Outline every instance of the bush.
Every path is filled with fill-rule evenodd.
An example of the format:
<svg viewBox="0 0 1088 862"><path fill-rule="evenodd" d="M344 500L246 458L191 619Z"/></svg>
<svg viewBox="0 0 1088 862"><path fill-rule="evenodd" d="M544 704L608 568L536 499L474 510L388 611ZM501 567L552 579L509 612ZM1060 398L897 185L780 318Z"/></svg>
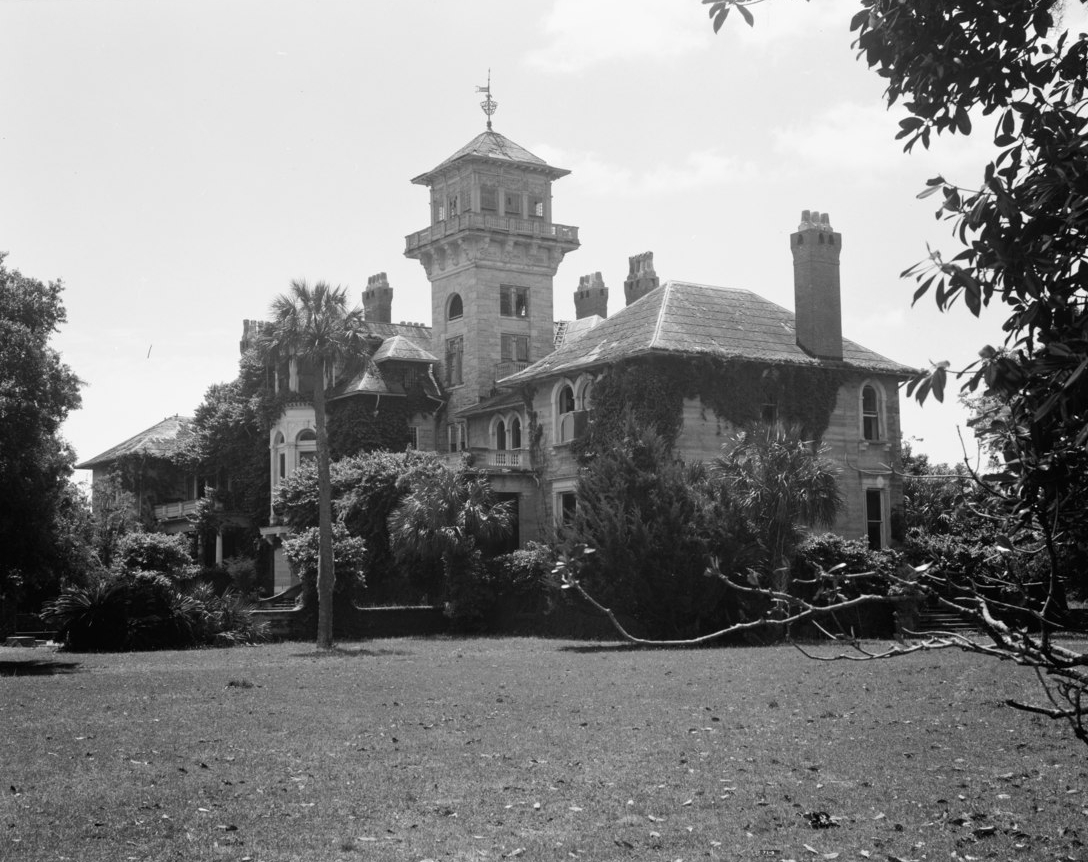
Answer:
<svg viewBox="0 0 1088 862"><path fill-rule="evenodd" d="M178 578L190 577L193 573L193 561L189 551L189 542L184 534L169 535L161 533L131 532L122 537L118 542L114 556L114 564L123 571L130 572L142 571L163 573Z"/></svg>
<svg viewBox="0 0 1088 862"><path fill-rule="evenodd" d="M168 577L156 573L138 572L112 575L85 587L70 588L43 610L43 619L56 628L65 648L74 651L104 651L178 649L203 645L251 642L265 639L265 626L254 622L247 606L232 592L218 599L210 585L199 585L187 593Z"/></svg>
<svg viewBox="0 0 1088 862"><path fill-rule="evenodd" d="M334 585L334 598L337 603L351 604L365 585L366 547L362 539L350 535L342 523L333 523L333 544L335 580ZM284 553L293 571L303 583L302 606L308 610L317 610L317 574L319 551L319 532L317 527L311 527L284 540L283 545Z"/></svg>
<svg viewBox="0 0 1088 862"><path fill-rule="evenodd" d="M224 559L224 567L234 590L242 596L248 597L255 596L258 591L258 577L256 561L245 556L237 556Z"/></svg>
<svg viewBox="0 0 1088 862"><path fill-rule="evenodd" d="M503 606L504 612L518 614L523 613L546 612L553 607L556 596L552 572L557 560L556 552L550 546L530 541L526 547L488 561L489 578L493 586L496 601Z"/></svg>

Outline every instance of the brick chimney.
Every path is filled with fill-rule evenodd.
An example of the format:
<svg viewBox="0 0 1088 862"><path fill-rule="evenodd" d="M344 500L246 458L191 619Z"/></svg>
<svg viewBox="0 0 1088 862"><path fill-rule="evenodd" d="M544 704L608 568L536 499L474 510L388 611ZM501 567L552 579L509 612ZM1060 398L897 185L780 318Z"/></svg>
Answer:
<svg viewBox="0 0 1088 862"><path fill-rule="evenodd" d="M367 288L363 293L363 307L365 320L372 322L390 323L393 291L389 285L387 275L384 271L368 278Z"/></svg>
<svg viewBox="0 0 1088 862"><path fill-rule="evenodd" d="M577 319L597 315L603 318L607 316L608 289L605 285L600 271L580 277L578 288L574 295L574 299Z"/></svg>
<svg viewBox="0 0 1088 862"><path fill-rule="evenodd" d="M645 252L629 258L629 274L624 284L626 306L631 304L659 286L659 280L654 270L653 263L653 252Z"/></svg>
<svg viewBox="0 0 1088 862"><path fill-rule="evenodd" d="M790 242L794 262L796 337L797 345L810 355L820 358L842 360L842 342L839 259L841 247L841 234L833 231L827 213L803 210L798 230L790 236Z"/></svg>

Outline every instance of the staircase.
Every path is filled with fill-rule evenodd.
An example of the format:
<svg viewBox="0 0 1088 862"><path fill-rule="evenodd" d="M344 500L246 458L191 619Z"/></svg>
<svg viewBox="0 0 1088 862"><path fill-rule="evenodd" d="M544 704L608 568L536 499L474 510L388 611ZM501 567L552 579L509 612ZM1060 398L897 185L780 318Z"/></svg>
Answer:
<svg viewBox="0 0 1088 862"><path fill-rule="evenodd" d="M919 613L916 629L919 634L945 632L957 634L974 634L979 633L979 629L965 617L953 612L925 610Z"/></svg>

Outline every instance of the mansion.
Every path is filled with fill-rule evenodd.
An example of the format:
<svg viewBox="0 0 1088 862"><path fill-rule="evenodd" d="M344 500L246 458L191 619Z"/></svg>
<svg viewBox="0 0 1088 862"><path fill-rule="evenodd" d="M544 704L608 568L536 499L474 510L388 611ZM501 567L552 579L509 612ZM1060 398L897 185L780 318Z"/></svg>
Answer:
<svg viewBox="0 0 1088 862"><path fill-rule="evenodd" d="M833 530L848 538L866 537L872 547L888 546L902 501L902 480L893 468L900 456L898 384L914 370L842 337L839 268L842 241L826 214L805 210L789 241L794 267L794 312L747 291L659 278L650 252L630 257L622 308L609 315L609 291L598 272L580 277L574 295L577 319L557 322L553 314L554 278L566 254L579 248L579 228L554 221L552 184L566 174L490 128L486 130L429 171L411 180L430 191L427 226L406 236L405 256L419 261L430 283L432 325L392 323L393 290L384 273L371 277L362 295L367 353L329 389L329 409L350 406L361 416L396 415L407 446L436 452L487 478L498 497L514 504L518 543L550 540L573 509L578 475L577 442L594 423L594 385L612 369L662 369L677 379L697 366L710 381L684 388L674 451L687 461L714 459L737 423L738 410L730 409L728 381L742 372L761 381L754 419L790 419L798 392L834 382L817 436L836 465L845 505ZM272 489L313 455L316 441L307 370L292 362L274 371L276 392L298 393L269 431L269 467ZM155 514L170 529L185 529L179 516L198 487L193 482L178 487L178 500L160 501ZM138 450L140 439L163 444L154 427L79 467L107 470L112 452ZM249 351L263 323L245 320L240 349ZM293 582L279 551L274 563L276 591ZM274 546L285 530L271 513L261 532ZM183 433L186 425L175 416L166 432Z"/></svg>

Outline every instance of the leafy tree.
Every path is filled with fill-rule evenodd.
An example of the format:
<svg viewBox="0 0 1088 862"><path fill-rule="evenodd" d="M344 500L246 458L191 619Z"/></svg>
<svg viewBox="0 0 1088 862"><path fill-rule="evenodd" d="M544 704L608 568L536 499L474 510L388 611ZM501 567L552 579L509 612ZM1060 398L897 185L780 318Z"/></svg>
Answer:
<svg viewBox="0 0 1088 862"><path fill-rule="evenodd" d="M950 219L958 246L951 255L935 250L902 274L916 279L915 302L930 292L942 312L961 299L971 315L992 304L1003 305L1005 341L1002 346L983 345L978 362L956 371L943 361L910 382L907 390L922 402L931 394L941 400L950 376L962 381L962 390L982 392L1000 407L979 417L975 427L1002 456L999 470L977 479L1003 505L1004 533L996 537L994 551L1011 561L1006 576L959 583L968 600L948 599L946 584L925 573L922 584L950 608L972 617L991 638L987 645L954 638L938 639L918 648L960 647L1036 668L1050 703L1042 706L1014 703L1017 707L1069 722L1075 735L1088 744L1088 656L1052 641L1068 583L1082 564L1088 529L1088 301L1088 167L1086 82L1088 78L1088 34L1073 36L1060 26L1060 0L862 0L851 23L861 57L887 82L886 100L905 109L898 136L907 150L932 144L934 133L971 134L978 115L991 118L996 155L985 165L981 187L965 188L940 176L930 179L921 197L936 195L940 201L938 216ZM705 0L717 31L733 7L751 24L749 0ZM1028 584L1015 572L1024 563L1040 572L1041 583Z"/></svg>
<svg viewBox="0 0 1088 862"><path fill-rule="evenodd" d="M107 568L111 566L117 544L124 535L141 528L135 495L126 489L124 481L119 472L112 471L94 482L92 492L94 502L92 511L94 551L100 564Z"/></svg>
<svg viewBox="0 0 1088 862"><path fill-rule="evenodd" d="M179 456L180 465L217 478L216 495L228 510L242 513L258 525L267 521L270 484L268 464L268 431L271 422L282 409L282 399L271 394L265 378L265 368L251 351L241 358L239 376L231 383L215 384L208 388L203 401L195 410L190 428L192 432ZM228 481L231 489L228 494L226 486Z"/></svg>
<svg viewBox="0 0 1088 862"><path fill-rule="evenodd" d="M257 344L258 354L275 368L284 362L298 361L309 367L313 383L312 396L315 415L316 454L319 496L319 525L320 548L317 581L319 607L317 641L319 647L329 649L333 642L332 611L334 568L329 444L326 423L325 390L338 363L358 354L362 347L362 309L348 309L346 289L318 282L312 288L303 281L292 281L289 292L276 297L271 306L272 321L259 335Z"/></svg>
<svg viewBox="0 0 1088 862"><path fill-rule="evenodd" d="M459 471L445 470L423 478L397 506L389 517L389 533L394 551L402 562L441 560L445 577L447 615L463 618L478 615L481 603L477 591L486 575L483 568L481 546L503 537L511 528L512 518L508 505L496 502L486 481L467 477Z"/></svg>
<svg viewBox="0 0 1088 862"><path fill-rule="evenodd" d="M13 629L17 602L23 589L57 582L64 563L57 559L58 516L68 496L67 485L74 460L74 454L59 435L60 426L70 411L80 406L79 380L48 342L66 318L60 281L45 284L4 266L5 255L0 252L0 489L0 634Z"/></svg>
<svg viewBox="0 0 1088 862"><path fill-rule="evenodd" d="M633 621L649 637L697 636L736 616L736 603L721 582L703 577L708 558L718 556L730 571L744 571L754 539L736 509L715 495L702 465L688 465L671 453L666 437L627 414L621 435L613 438L610 446L601 448L581 471L577 488L577 504L572 524L564 533L565 547L590 546L596 552L587 560L583 574L587 589L623 617Z"/></svg>
<svg viewBox="0 0 1088 862"><path fill-rule="evenodd" d="M353 603L359 589L366 585L366 547L364 541L358 537L350 535L342 523L336 522L333 526L334 555L337 562L338 575L334 585L334 596ZM320 537L318 527L309 527L285 539L283 545L284 553L292 568L302 581L304 587L302 596L304 608L312 609L315 596L320 557Z"/></svg>
<svg viewBox="0 0 1088 862"><path fill-rule="evenodd" d="M127 534L117 542L114 562L120 570L130 572L142 571L159 573L177 579L183 579L194 573L193 560L189 550L189 541L184 534L169 535L162 533L148 533L136 531Z"/></svg>

